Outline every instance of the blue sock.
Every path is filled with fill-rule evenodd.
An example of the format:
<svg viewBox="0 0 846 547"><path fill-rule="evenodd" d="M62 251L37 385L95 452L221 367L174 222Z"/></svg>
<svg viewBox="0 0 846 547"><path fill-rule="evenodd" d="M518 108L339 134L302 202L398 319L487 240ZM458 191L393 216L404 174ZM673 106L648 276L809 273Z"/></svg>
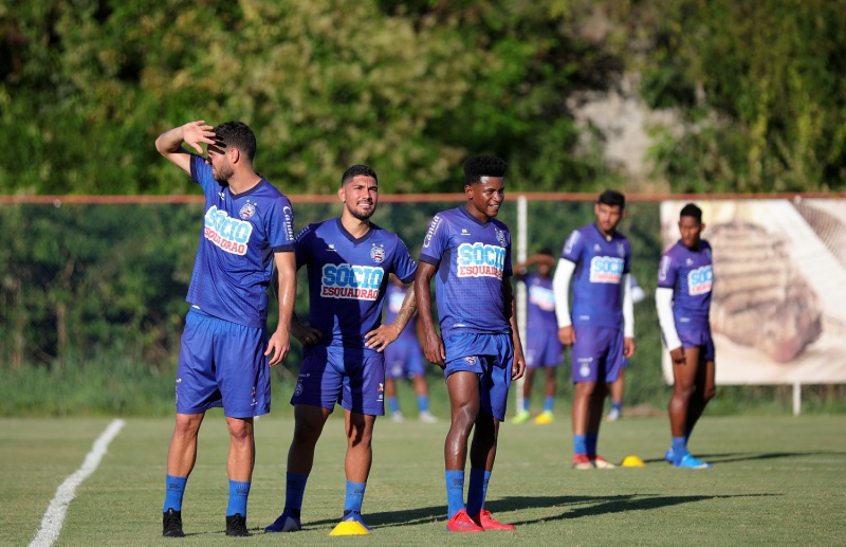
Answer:
<svg viewBox="0 0 846 547"><path fill-rule="evenodd" d="M597 455L598 433L588 433L585 437L585 444L588 455Z"/></svg>
<svg viewBox="0 0 846 547"><path fill-rule="evenodd" d="M573 450L574 454L579 455L587 454L586 439L586 435L573 435Z"/></svg>
<svg viewBox="0 0 846 547"><path fill-rule="evenodd" d="M524 397L522 403L522 409L524 412L528 412L530 408L530 398L528 397Z"/></svg>
<svg viewBox="0 0 846 547"><path fill-rule="evenodd" d="M187 481L187 477L179 477L168 475L166 475L166 494L163 506L162 513L167 512L168 509L173 509L176 511L181 511L184 493Z"/></svg>
<svg viewBox="0 0 846 547"><path fill-rule="evenodd" d="M417 397L418 411L422 413L423 412L429 412L429 399L428 395L418 395Z"/></svg>
<svg viewBox="0 0 846 547"><path fill-rule="evenodd" d="M683 437L672 437L672 446L674 463L678 464L687 453L686 443L686 438L682 436Z"/></svg>
<svg viewBox="0 0 846 547"><path fill-rule="evenodd" d="M396 397L388 397L388 405L391 412L393 414L400 412L400 408Z"/></svg>
<svg viewBox="0 0 846 547"><path fill-rule="evenodd" d="M346 493L344 510L344 514L351 512L356 512L360 514L361 512L366 486L366 482L360 483L347 480L346 483Z"/></svg>
<svg viewBox="0 0 846 547"><path fill-rule="evenodd" d="M241 482L229 480L229 499L226 512L226 516L232 516L236 514L240 514L246 518L247 513L247 505L248 497L251 485L251 482Z"/></svg>
<svg viewBox="0 0 846 547"><path fill-rule="evenodd" d="M448 517L450 518L457 512L465 507L463 495L465 471L461 470L445 470L445 476L447 493L448 511Z"/></svg>
<svg viewBox="0 0 846 547"><path fill-rule="evenodd" d="M622 410L622 401L618 402L612 402L612 410L615 410L619 412Z"/></svg>
<svg viewBox="0 0 846 547"><path fill-rule="evenodd" d="M467 498L467 510L468 514L475 517L481 510L484 506L487 490L491 474L491 472L481 469L471 468L470 479Z"/></svg>
<svg viewBox="0 0 846 547"><path fill-rule="evenodd" d="M304 493L308 477L308 474L293 472L286 472L285 512L290 512L299 519L300 516Z"/></svg>
<svg viewBox="0 0 846 547"><path fill-rule="evenodd" d="M544 400L544 408L543 406L544 411L552 412L554 405L554 397L550 396L546 396Z"/></svg>

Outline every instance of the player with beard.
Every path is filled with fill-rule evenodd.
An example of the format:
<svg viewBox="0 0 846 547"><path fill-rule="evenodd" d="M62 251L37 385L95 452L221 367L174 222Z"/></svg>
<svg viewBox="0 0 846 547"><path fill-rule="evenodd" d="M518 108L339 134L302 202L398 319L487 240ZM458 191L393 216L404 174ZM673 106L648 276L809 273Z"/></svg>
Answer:
<svg viewBox="0 0 846 547"><path fill-rule="evenodd" d="M229 478L229 502L226 513L226 535L249 536L246 522L248 497L255 458L254 417L270 412L270 385L268 368L284 361L289 349L289 328L295 293L295 273L293 217L290 201L253 169L256 139L249 127L241 122L229 122L213 127L200 120L171 129L157 137L156 148L163 156L191 175L205 194L205 218L186 300L191 304L182 336L176 383L176 421L167 457L166 497L163 506L163 536L182 537L182 502L187 480L196 460L198 433L207 409L222 405L231 437L227 469ZM269 284L274 266L279 273L278 305L279 315L277 327L267 340L266 329ZM207 160L183 149L182 142L202 154L201 144L207 144Z"/></svg>
<svg viewBox="0 0 846 547"><path fill-rule="evenodd" d="M401 238L369 221L378 204L378 182L376 173L367 165L354 165L343 172L338 196L343 205L341 216L308 226L298 234L296 242L297 267L306 266L309 283L309 322L303 326L295 317L291 330L304 346L303 360L291 402L294 406L295 426L287 464L285 506L281 515L264 530L268 532L287 532L301 530L301 511L307 479L312 469L316 443L337 401L343 409L347 446L345 462L346 498L341 522L333 529L332 535L361 535L370 533L361 516L364 493L372 461L371 441L376 417L384 414L385 363L382 351L399 336L416 309L414 290L410 290L394 321L388 325L381 325L382 307L391 273L408 285L414 277L417 267Z"/></svg>
<svg viewBox="0 0 846 547"><path fill-rule="evenodd" d="M573 468L578 469L611 468L616 467L597 454L599 430L607 388L606 384L616 380L625 362L635 352L633 303L631 296L630 271L631 252L628 240L616 230L623 214L625 199L621 193L609 190L601 194L594 206L595 222L576 229L568 238L563 248L553 280L556 313L559 327L559 339L564 345L571 346L572 379L575 384L572 417L573 441ZM571 318L568 295L573 278L573 305Z"/></svg>
<svg viewBox="0 0 846 547"><path fill-rule="evenodd" d="M424 334L423 347L427 359L443 368L451 406L451 422L444 449L448 513L447 530L454 532L479 532L493 530L513 530L515 526L497 521L484 506L489 481L495 460L499 423L505 419L507 396L510 383L523 375L525 365L520 338L515 321L512 289L511 238L507 226L496 218L504 198L506 162L494 156L472 156L464 162L464 205L438 213L433 217L424 240L415 285L420 313L418 317ZM432 277L436 277L436 293L440 323L440 337L436 331L432 319L429 285ZM466 505L463 492L469 437L474 432L470 453L471 470Z"/></svg>

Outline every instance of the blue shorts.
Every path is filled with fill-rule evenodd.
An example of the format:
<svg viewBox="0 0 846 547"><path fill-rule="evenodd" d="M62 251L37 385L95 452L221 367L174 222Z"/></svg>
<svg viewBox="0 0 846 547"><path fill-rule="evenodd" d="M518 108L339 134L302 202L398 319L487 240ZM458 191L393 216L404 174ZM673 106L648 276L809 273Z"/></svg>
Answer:
<svg viewBox="0 0 846 547"><path fill-rule="evenodd" d="M678 336L682 343L682 348L689 348L698 347L700 350L700 360L707 361L715 361L715 348L711 332L710 325L676 324Z"/></svg>
<svg viewBox="0 0 846 547"><path fill-rule="evenodd" d="M213 407L223 406L225 417L246 418L267 414L270 410L270 391L269 368L264 354L266 342L265 329L244 326L219 319L193 307L188 312L182 337L176 381L176 409L178 413L191 414L201 413Z"/></svg>
<svg viewBox="0 0 846 547"><path fill-rule="evenodd" d="M480 384L480 401L482 410L500 421L504 421L506 413L508 390L511 383L512 367L514 355L512 339L510 334L483 334L468 332L450 334L444 341L446 355L444 375L447 379L450 374L460 371L473 372L479 376Z"/></svg>
<svg viewBox="0 0 846 547"><path fill-rule="evenodd" d="M574 326L576 340L572 349L572 379L574 383L583 382L612 382L616 380L625 364L624 351L624 336L621 328L582 325Z"/></svg>
<svg viewBox="0 0 846 547"><path fill-rule="evenodd" d="M362 414L376 416L384 415L384 391L385 369L383 355L379 352L363 349L352 349L330 346L314 346L305 348L304 357L291 401L292 405L302 404L321 407L332 411L337 403L347 410Z"/></svg>
<svg viewBox="0 0 846 547"><path fill-rule="evenodd" d="M529 330L526 337L526 345L524 352L527 367L532 368L542 367L547 368L558 367L563 361L563 345L559 342L557 331L535 331Z"/></svg>
<svg viewBox="0 0 846 547"><path fill-rule="evenodd" d="M416 337L405 337L401 336L387 347L384 351L386 370L387 377L392 379L405 378L409 378L415 376L421 376L425 374L425 366L422 351Z"/></svg>

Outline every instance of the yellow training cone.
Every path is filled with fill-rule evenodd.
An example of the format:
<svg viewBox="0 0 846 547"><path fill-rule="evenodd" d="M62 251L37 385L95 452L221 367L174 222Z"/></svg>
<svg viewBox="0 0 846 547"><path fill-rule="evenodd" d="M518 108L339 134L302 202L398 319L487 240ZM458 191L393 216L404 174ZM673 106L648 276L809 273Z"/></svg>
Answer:
<svg viewBox="0 0 846 547"><path fill-rule="evenodd" d="M362 524L354 520L346 520L348 521L343 521L336 525L330 533L330 536L367 535L371 532Z"/></svg>
<svg viewBox="0 0 846 547"><path fill-rule="evenodd" d="M635 455L627 455L623 460L621 464L622 467L629 467L640 468L645 467L645 463L639 456Z"/></svg>

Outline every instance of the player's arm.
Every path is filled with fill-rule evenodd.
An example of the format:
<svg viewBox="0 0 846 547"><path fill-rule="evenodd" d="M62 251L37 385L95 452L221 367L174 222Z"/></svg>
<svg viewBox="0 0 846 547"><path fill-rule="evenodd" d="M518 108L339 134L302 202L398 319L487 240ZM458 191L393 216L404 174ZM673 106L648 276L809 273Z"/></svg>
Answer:
<svg viewBox="0 0 846 547"><path fill-rule="evenodd" d="M560 341L566 345L572 345L575 341L575 332L572 325L569 308L569 290L570 282L576 266L574 262L560 257L553 279L553 289L555 300L555 310L559 329L558 333Z"/></svg>
<svg viewBox="0 0 846 547"><path fill-rule="evenodd" d="M445 364L445 352L442 340L435 329L434 322L432 318L430 286L430 282L436 271L437 266L427 262L421 261L418 266L413 285L416 297L418 313L418 319L423 334L422 347L427 360L443 368Z"/></svg>
<svg viewBox="0 0 846 547"><path fill-rule="evenodd" d="M522 377L525 371L525 360L523 352L522 345L516 320L516 301L513 294L513 290L510 276L504 276L503 281L503 290L506 306L510 311L509 323L511 328L512 337L512 341L514 349L514 357L512 365L512 380L516 380Z"/></svg>
<svg viewBox="0 0 846 547"><path fill-rule="evenodd" d="M682 344L675 327L675 323L673 313L673 298L674 292L672 288L666 287L658 287L655 294L656 306L662 336L665 343L670 352L671 357L674 364L685 364L685 359Z"/></svg>
<svg viewBox="0 0 846 547"><path fill-rule="evenodd" d="M190 155L182 146L183 142L193 148L201 156L204 152L200 144L215 144L215 134L211 125L207 124L202 120L197 120L171 129L159 135L155 142L156 149L160 154L186 172L190 174Z"/></svg>
<svg viewBox="0 0 846 547"><path fill-rule="evenodd" d="M381 352L391 343L398 338L417 309L417 305L414 287L412 283L407 291L400 309L397 314L394 321L388 325L381 325L365 335L365 343L366 347Z"/></svg>
<svg viewBox="0 0 846 547"><path fill-rule="evenodd" d="M276 271L278 311L278 320L277 327L270 337L265 355L269 357L269 365L274 366L284 361L290 349L290 330L296 291L296 261L294 252L274 252L274 264Z"/></svg>
<svg viewBox="0 0 846 547"><path fill-rule="evenodd" d="M624 341L624 356L628 358L632 357L635 351L634 313L633 308L634 304L632 294L631 274L627 273L623 275L621 282Z"/></svg>

